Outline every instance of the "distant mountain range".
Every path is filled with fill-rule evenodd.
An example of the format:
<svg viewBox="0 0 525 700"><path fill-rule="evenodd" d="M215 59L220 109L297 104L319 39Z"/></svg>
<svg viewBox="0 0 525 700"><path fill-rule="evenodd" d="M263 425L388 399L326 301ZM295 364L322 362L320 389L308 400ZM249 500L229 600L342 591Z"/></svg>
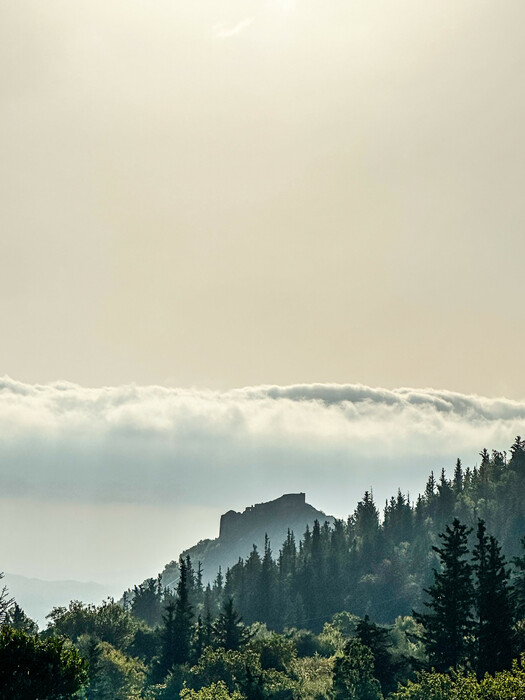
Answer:
<svg viewBox="0 0 525 700"><path fill-rule="evenodd" d="M46 616L55 606L67 606L71 600L80 600L86 603L99 603L115 592L114 588L93 582L82 582L70 580L54 581L43 580L35 578L29 578L19 575L7 573L0 583L0 587L6 585L10 594L23 609L29 617L36 621L41 629L46 627Z"/></svg>
<svg viewBox="0 0 525 700"><path fill-rule="evenodd" d="M220 566L223 573L241 558L245 559L251 553L254 544L262 554L266 534L269 539L275 558L282 544L286 539L288 530L293 531L298 542L302 537L307 526L311 529L316 519L322 524L326 521L333 525L334 518L306 503L305 493L293 493L284 495L272 501L253 505L245 509L242 513L231 510L221 516L219 538L203 540L181 554L182 558L189 555L195 568L201 563L203 571L203 580L205 584L214 580ZM163 571L162 578L164 585L173 586L178 578L178 566L176 561L172 561Z"/></svg>

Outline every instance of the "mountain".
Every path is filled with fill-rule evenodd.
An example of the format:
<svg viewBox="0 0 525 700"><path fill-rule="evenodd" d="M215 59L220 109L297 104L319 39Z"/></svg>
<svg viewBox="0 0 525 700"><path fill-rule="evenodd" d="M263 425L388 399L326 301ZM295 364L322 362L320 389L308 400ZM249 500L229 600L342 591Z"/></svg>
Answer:
<svg viewBox="0 0 525 700"><path fill-rule="evenodd" d="M7 573L0 583L0 587L5 584L8 588L9 596L13 596L29 617L36 621L41 629L46 627L46 616L54 606L67 606L71 600L81 600L86 603L100 603L103 599L115 594L114 588L97 583L68 580L51 581L25 577L20 575Z"/></svg>
<svg viewBox="0 0 525 700"><path fill-rule="evenodd" d="M284 495L272 501L256 504L246 508L242 513L231 510L221 516L219 538L203 540L181 554L182 558L188 555L196 568L199 561L202 565L204 583L214 580L220 565L224 572L241 558L246 559L254 545L262 552L266 533L268 535L275 557L286 538L288 529L294 532L298 541L302 537L307 526L311 529L316 519L322 524L326 521L333 525L334 518L306 503L305 493L293 493ZM178 567L175 561L165 567L162 576L164 585L172 585L178 576Z"/></svg>

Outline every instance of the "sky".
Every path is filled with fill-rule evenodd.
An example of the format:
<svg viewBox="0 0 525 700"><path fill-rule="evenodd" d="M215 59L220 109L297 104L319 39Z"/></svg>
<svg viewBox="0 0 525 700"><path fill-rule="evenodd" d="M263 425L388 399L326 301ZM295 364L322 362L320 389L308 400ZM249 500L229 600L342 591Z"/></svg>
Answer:
<svg viewBox="0 0 525 700"><path fill-rule="evenodd" d="M525 374L522 370L525 311L523 300L525 133L522 127L525 99L524 2L475 0L332 0L328 4L306 0L0 0L0 376L0 526L12 534L0 551L0 568L16 574L131 584L155 572L198 538L217 535L219 513L294 491L306 491L310 503L336 515L347 516L366 487L383 499L399 486L418 493L430 468L453 467L456 456L473 466L482 447L507 449L523 425Z"/></svg>
<svg viewBox="0 0 525 700"><path fill-rule="evenodd" d="M90 387L131 383L224 389L262 384L316 382L361 382L375 387L427 386L495 396L525 397L520 348L523 344L522 261L525 252L523 183L525 171L523 1L437 0L335 0L323 4L309 0L196 0L0 0L0 211L2 275L0 279L1 365L7 375L32 383L68 380Z"/></svg>

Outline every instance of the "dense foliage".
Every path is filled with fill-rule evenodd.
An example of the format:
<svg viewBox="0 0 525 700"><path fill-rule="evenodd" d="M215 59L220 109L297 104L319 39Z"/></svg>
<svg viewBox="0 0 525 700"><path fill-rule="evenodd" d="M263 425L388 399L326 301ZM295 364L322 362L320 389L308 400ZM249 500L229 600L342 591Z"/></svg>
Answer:
<svg viewBox="0 0 525 700"><path fill-rule="evenodd" d="M0 631L0 700L34 700L39 697L48 700L60 700L73 697L82 686L86 678L86 665L77 649L68 640L54 636L44 640L35 635L4 625Z"/></svg>
<svg viewBox="0 0 525 700"><path fill-rule="evenodd" d="M525 656L519 660L515 660L510 670L499 672L493 676L488 675L479 681L473 673L453 672L449 674L422 672L418 675L417 680L408 682L406 687L393 694L393 700L525 700Z"/></svg>

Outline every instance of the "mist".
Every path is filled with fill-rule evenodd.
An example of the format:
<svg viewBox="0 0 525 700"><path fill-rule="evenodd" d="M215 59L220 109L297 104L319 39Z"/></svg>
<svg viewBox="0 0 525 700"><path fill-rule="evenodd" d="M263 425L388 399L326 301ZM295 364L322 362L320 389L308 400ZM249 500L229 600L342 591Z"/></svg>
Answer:
<svg viewBox="0 0 525 700"><path fill-rule="evenodd" d="M70 578L128 585L155 573L200 538L217 536L220 513L278 497L282 493L304 491L312 505L341 518L350 515L365 490L372 489L379 508L399 487L414 500L423 489L430 470L451 472L458 456L467 467L476 465L481 448L506 450L525 425L525 402L501 398L489 398L431 389L390 389L351 385L321 384L249 387L225 391L133 385L89 389L66 381L43 385L24 384L5 377L0 384L1 528L11 533L4 546L1 567L13 573L44 578Z"/></svg>

